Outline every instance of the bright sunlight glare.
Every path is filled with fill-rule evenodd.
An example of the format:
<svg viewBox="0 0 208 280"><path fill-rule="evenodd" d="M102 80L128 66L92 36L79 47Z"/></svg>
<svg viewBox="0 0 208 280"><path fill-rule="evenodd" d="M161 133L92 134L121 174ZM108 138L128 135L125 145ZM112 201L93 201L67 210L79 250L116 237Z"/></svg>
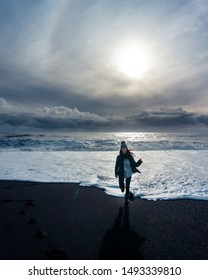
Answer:
<svg viewBox="0 0 208 280"><path fill-rule="evenodd" d="M118 54L117 59L117 63L116 61L117 67L119 72L127 76L132 79L141 79L148 70L150 66L149 58L145 50L138 48L131 47L126 49L125 49Z"/></svg>

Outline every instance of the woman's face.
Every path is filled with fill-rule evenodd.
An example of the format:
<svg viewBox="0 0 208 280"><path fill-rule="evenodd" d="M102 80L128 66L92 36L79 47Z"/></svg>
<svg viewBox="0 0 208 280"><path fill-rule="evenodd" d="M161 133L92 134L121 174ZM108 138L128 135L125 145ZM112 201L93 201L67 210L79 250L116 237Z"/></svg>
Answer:
<svg viewBox="0 0 208 280"><path fill-rule="evenodd" d="M127 149L126 148L122 148L122 154L126 154L127 153Z"/></svg>

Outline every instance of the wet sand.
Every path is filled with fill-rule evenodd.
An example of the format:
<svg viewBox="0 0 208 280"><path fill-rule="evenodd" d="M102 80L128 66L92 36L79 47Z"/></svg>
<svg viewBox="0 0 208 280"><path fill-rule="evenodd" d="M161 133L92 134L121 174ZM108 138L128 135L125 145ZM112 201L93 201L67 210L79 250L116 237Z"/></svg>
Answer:
<svg viewBox="0 0 208 280"><path fill-rule="evenodd" d="M44 259L134 259L171 260L191 259L195 260L208 259L208 201L192 200L184 200L152 201L137 199L130 201L128 205L124 205L124 199L108 196L100 189L85 187L81 187L77 184L55 183L42 183L11 181L0 181L0 221L1 225L0 238L0 259L19 259L23 260Z"/></svg>

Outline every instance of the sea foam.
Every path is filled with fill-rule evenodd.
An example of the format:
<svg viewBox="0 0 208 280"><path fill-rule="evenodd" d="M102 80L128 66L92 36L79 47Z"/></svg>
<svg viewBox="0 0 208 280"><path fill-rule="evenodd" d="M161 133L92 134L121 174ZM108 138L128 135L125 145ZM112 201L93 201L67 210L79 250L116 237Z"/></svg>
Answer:
<svg viewBox="0 0 208 280"><path fill-rule="evenodd" d="M0 179L10 179L49 182L72 182L79 183L84 186L98 187L104 190L107 194L122 197L123 195L118 186L118 182L114 174L114 169L116 157L119 153L116 151L89 151L91 152L83 151L20 151L0 151L1 160L0 165ZM131 190L135 195L144 199L151 199L155 200L162 199L208 199L208 173L205 167L208 166L208 151L198 150L200 151L171 150L167 151L135 151L135 155L136 159L143 158L143 163L139 168L142 173L132 175Z"/></svg>

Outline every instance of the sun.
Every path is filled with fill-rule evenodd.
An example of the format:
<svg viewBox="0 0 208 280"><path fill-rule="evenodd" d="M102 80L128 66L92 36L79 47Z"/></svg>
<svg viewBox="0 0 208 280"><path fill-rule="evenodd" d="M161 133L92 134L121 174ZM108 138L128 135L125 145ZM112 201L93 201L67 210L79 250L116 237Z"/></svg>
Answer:
<svg viewBox="0 0 208 280"><path fill-rule="evenodd" d="M121 73L132 79L141 79L148 70L149 70L150 64L149 58L145 50L140 48L134 47L129 47L129 48L122 50L117 56L117 62L116 62L118 70Z"/></svg>

